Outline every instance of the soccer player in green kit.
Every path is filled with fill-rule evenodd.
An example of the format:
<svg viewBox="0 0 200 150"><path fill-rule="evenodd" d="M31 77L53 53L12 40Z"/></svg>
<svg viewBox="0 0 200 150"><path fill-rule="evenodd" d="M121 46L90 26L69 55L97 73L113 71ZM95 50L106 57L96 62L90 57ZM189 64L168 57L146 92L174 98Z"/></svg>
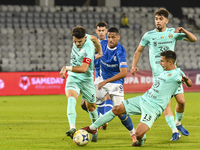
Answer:
<svg viewBox="0 0 200 150"><path fill-rule="evenodd" d="M76 109L75 111L76 102L80 93L81 93L83 101L84 99L88 110L92 122L93 122L98 118L98 114L96 108L96 92L93 79L93 74L94 58L98 58L102 55L102 51L101 46L97 38L91 35L86 34L86 32L84 28L80 26L73 28L72 32L73 40L73 45L71 55L71 60L70 62L71 66L65 66L61 69L60 74L60 75L64 80L66 71L68 71L68 76L65 89L66 95L68 99L67 114L69 122L70 128L70 130L66 132L67 136L69 136L73 139L73 135L76 131L76 127L75 125L76 119ZM96 142L97 140L97 133L91 137L91 142ZM96 48L99 56L95 56L95 46Z"/></svg>
<svg viewBox="0 0 200 150"><path fill-rule="evenodd" d="M176 57L176 53L170 50L168 50L161 53L160 64L164 71L156 78L154 83L150 89L145 93L141 96L134 97L126 100L121 103L118 107L118 109L113 109L100 117L91 125L87 127L83 128L82 128L90 133L94 134L97 132L97 128L106 122L110 121L116 117L122 114L127 114L128 116L133 115L141 115L140 123L139 124L136 129L135 133L137 140L137 141L132 143L132 146L139 146L143 145L146 139L146 132L150 129L153 124L159 117L165 109L168 104L170 100L172 95L174 95L181 84L184 83L189 87L193 86L192 85L192 81L187 77L185 75L178 67L177 69L175 65Z"/></svg>
<svg viewBox="0 0 200 150"><path fill-rule="evenodd" d="M146 45L148 45L149 49L149 58L153 76L154 80L158 77L159 74L163 72L163 68L160 65L160 53L167 50L174 50L175 45L178 40L183 40L191 42L193 42L197 41L196 37L191 33L182 27L174 28L167 28L166 26L169 21L168 18L169 13L166 9L162 8L155 12L155 21L156 29L146 32L142 38L142 39L136 51L134 56L133 61L131 72L134 76L139 69L138 67L137 69L137 64L140 57L141 53ZM174 95L177 102L176 109L175 108L176 121L174 121L174 117L169 103L166 108L164 112L165 117L166 121L171 129L172 129L173 134L172 135L171 141L175 141L179 139L180 135L178 131L178 130L184 135L188 136L189 132L182 126L181 121L184 115L185 99L182 85L181 84L179 88L177 91Z"/></svg>

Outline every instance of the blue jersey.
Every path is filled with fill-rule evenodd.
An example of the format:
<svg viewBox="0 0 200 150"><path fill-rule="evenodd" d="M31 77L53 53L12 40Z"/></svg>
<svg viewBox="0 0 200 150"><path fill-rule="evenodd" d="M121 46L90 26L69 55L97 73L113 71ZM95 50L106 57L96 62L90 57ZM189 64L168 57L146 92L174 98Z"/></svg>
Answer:
<svg viewBox="0 0 200 150"><path fill-rule="evenodd" d="M103 54L103 55L100 60L100 64L101 74L103 78L103 80L105 80L114 76L120 72L120 68L124 68L125 66L127 69L126 56L126 52L123 46L119 44L114 48L112 48L112 49L107 46L108 42L107 40L102 40L101 43ZM113 83L118 83L123 84L124 82L124 78L123 78L116 81L110 82Z"/></svg>
<svg viewBox="0 0 200 150"><path fill-rule="evenodd" d="M100 59L94 59L95 73L95 78L100 77L101 76L100 71L100 61L101 57ZM107 37L106 35L106 39L107 41ZM98 36L97 37L98 39ZM99 41L100 41L100 40L99 39Z"/></svg>
<svg viewBox="0 0 200 150"><path fill-rule="evenodd" d="M156 109L160 112L164 111L171 98L172 95L174 95L178 88L182 83L182 75L185 76L185 74L178 68L171 70L162 72L155 81L151 88L142 96L143 98L144 99Z"/></svg>

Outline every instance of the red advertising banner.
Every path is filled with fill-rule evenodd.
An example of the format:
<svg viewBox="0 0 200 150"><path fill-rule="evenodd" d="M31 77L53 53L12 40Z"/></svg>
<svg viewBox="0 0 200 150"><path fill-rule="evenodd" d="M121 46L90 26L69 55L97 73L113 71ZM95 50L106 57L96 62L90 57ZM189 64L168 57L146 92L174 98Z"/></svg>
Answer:
<svg viewBox="0 0 200 150"><path fill-rule="evenodd" d="M0 75L0 96L9 95L41 95L60 94L64 94L65 92L65 84L66 80L60 78L59 72L1 72ZM124 89L125 93L132 93L145 92L152 86L153 82L152 74L151 71L140 71L135 75L137 76L132 76L130 72L128 72L128 74L126 78L125 77ZM193 84L193 86L189 88L184 85L184 90L187 91L200 91L200 70L185 70L184 73L192 80Z"/></svg>
<svg viewBox="0 0 200 150"><path fill-rule="evenodd" d="M0 73L0 95L39 95L58 94L64 94L65 82L66 81L61 78L60 77L59 72L12 72L8 73Z"/></svg>
<svg viewBox="0 0 200 150"><path fill-rule="evenodd" d="M135 75L137 76L132 76L132 75L129 71L127 77L125 78L124 89L125 93L136 93L145 92L152 86L153 82L152 72L150 71L140 71ZM193 84L193 86L192 87L188 87L185 85L183 85L185 93L186 92L191 92L200 91L200 70L184 70L183 72L192 80Z"/></svg>

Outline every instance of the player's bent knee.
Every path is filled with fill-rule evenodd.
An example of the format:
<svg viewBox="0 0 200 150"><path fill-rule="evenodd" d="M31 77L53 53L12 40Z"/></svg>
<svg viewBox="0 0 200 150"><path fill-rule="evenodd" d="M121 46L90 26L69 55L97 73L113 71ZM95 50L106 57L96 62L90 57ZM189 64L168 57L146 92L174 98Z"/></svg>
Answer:
<svg viewBox="0 0 200 150"><path fill-rule="evenodd" d="M118 106L114 106L112 110L113 114L117 116L124 115L125 113L124 105L123 107L122 104Z"/></svg>

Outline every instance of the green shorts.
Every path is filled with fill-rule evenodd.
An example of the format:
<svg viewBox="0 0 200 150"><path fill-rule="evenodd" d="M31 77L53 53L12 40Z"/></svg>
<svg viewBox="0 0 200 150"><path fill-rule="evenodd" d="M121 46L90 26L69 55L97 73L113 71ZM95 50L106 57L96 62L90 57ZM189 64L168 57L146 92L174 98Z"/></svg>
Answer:
<svg viewBox="0 0 200 150"><path fill-rule="evenodd" d="M69 90L74 90L79 95L81 92L82 98L83 99L89 102L90 103L96 103L96 92L94 84L93 78L86 80L79 80L81 79L74 77L76 76L71 76L69 75L67 79L65 88L65 92Z"/></svg>
<svg viewBox="0 0 200 150"><path fill-rule="evenodd" d="M125 107L126 113L128 116L133 115L141 115L141 117L140 122L141 122L147 125L149 128L150 129L153 124L156 120L162 113L163 112L158 113L158 111L157 111L148 103L140 96L136 96L138 97L131 98L123 101L123 103Z"/></svg>

